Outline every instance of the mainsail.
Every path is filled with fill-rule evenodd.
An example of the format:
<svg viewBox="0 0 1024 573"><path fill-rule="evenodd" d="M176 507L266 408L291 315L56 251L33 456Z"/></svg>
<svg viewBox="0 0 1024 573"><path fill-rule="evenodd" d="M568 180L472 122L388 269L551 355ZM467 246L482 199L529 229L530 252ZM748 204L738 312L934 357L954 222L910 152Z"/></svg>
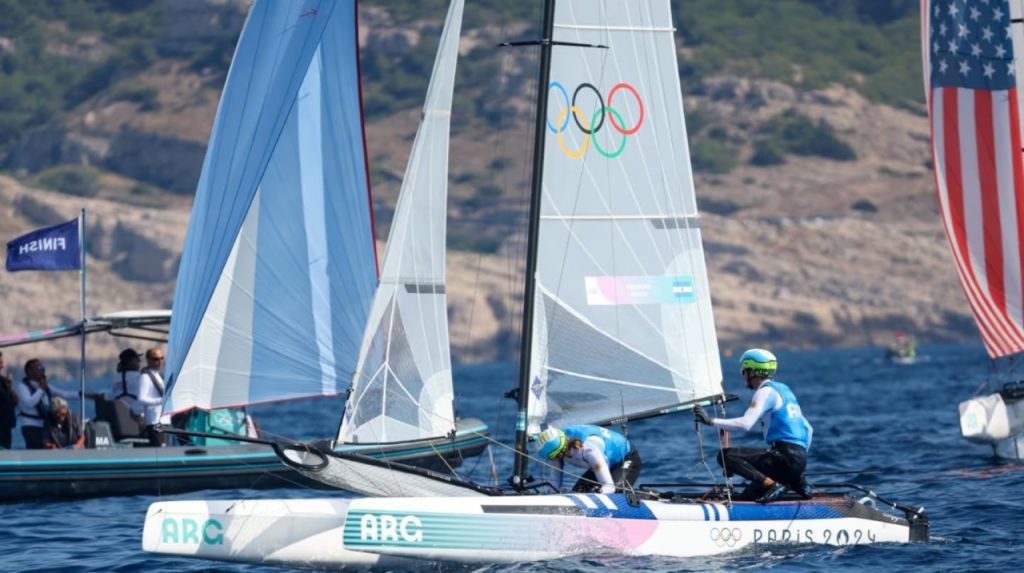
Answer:
<svg viewBox="0 0 1024 573"><path fill-rule="evenodd" d="M420 124L405 173L386 248L379 285L368 320L350 395L337 441L341 442L394 442L446 435L455 428L445 285L446 210L450 117L464 1L456 0L451 3L437 53Z"/></svg>
<svg viewBox="0 0 1024 573"><path fill-rule="evenodd" d="M938 201L956 267L985 346L993 358L1024 351L1024 292L1020 278L1024 261L1024 158L1022 154L1021 120L1022 96L1017 84L1024 75L1024 33L1020 24L1024 11L1020 0L995 0L982 6L957 7L949 0L922 0L922 50L927 98L931 122L933 163Z"/></svg>
<svg viewBox="0 0 1024 573"><path fill-rule="evenodd" d="M358 356L359 342L376 284L376 264L358 73L357 16L355 0L257 3L253 5L239 41L218 110L198 187L177 281L166 373L173 385L164 413L196 407L211 408L337 393L350 378Z"/></svg>
<svg viewBox="0 0 1024 573"><path fill-rule="evenodd" d="M583 0L560 0L556 6L548 106L530 371L529 434L538 432L542 423L558 425L614 420L722 393L720 365L689 156L669 1L596 3Z"/></svg>

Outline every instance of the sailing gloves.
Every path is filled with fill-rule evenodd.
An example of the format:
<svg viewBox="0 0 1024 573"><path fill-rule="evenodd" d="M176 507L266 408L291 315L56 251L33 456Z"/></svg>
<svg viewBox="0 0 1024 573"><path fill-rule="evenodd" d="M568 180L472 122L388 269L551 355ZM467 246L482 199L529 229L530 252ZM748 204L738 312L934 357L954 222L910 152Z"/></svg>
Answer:
<svg viewBox="0 0 1024 573"><path fill-rule="evenodd" d="M695 404L693 411L696 421L704 424L712 427L712 420L707 414L701 406Z"/></svg>

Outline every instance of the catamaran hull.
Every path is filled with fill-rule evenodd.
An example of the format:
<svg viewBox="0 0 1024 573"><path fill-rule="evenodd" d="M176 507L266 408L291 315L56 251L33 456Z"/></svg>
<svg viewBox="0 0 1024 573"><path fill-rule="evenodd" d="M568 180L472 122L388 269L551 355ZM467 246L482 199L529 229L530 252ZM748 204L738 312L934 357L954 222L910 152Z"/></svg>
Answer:
<svg viewBox="0 0 1024 573"><path fill-rule="evenodd" d="M970 441L989 445L996 457L1009 460L1024 461L1024 399L1005 399L1000 392L972 399L960 403L959 408L961 434Z"/></svg>
<svg viewBox="0 0 1024 573"><path fill-rule="evenodd" d="M644 501L632 506L624 495L573 494L490 498L389 498L164 502L151 505L146 520L142 544L145 551L198 558L304 566L381 566L384 558L468 563L532 561L584 554L685 557L712 555L738 550L754 544L800 543L842 545L927 540L927 523L916 525L845 496L772 504L736 503L730 507L722 503Z"/></svg>
<svg viewBox="0 0 1024 573"><path fill-rule="evenodd" d="M9 501L125 495L162 495L207 489L268 488L303 486L329 489L328 485L303 477L300 472L282 463L271 447L262 445L235 446L45 450L0 450L0 502ZM459 420L454 440L446 437L395 444L380 445L342 446L337 450L429 468L442 469L460 464L463 458L480 454L487 445L487 426L478 419Z"/></svg>

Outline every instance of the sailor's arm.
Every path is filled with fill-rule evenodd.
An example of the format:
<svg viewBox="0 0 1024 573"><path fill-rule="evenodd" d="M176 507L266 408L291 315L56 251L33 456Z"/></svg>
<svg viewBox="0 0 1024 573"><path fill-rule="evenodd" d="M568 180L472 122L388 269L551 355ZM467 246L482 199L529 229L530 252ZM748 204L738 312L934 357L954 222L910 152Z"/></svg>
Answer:
<svg viewBox="0 0 1024 573"><path fill-rule="evenodd" d="M608 461L604 454L595 449L587 449L584 453L584 457L590 465L600 486L601 493L608 494L615 492L615 485L611 475Z"/></svg>
<svg viewBox="0 0 1024 573"><path fill-rule="evenodd" d="M558 481L556 487L557 491L561 493L563 485L565 474L564 467L564 463L563 459L553 460L552 464L554 465L556 473L558 477Z"/></svg>
<svg viewBox="0 0 1024 573"><path fill-rule="evenodd" d="M15 385L15 392L18 398L18 402L25 408L31 408L36 406L42 398L45 392L40 388L33 390L23 384Z"/></svg>
<svg viewBox="0 0 1024 573"><path fill-rule="evenodd" d="M764 413L774 402L773 398L778 395L770 387L761 386L754 394L750 405L743 416L737 418L711 419L711 425L726 430L736 430L746 432L751 430Z"/></svg>
<svg viewBox="0 0 1024 573"><path fill-rule="evenodd" d="M61 397L67 399L79 399L81 395L80 391L76 390L74 391L70 391L64 390L52 385L49 385L49 390L52 395Z"/></svg>

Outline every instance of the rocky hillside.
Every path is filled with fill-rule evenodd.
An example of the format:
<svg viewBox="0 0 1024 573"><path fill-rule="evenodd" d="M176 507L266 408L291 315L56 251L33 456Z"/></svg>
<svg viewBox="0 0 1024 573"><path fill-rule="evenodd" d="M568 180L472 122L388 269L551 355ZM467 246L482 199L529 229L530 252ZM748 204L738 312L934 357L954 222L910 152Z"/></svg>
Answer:
<svg viewBox="0 0 1024 573"><path fill-rule="evenodd" d="M948 254L932 191L926 119L911 106L891 107L870 101L858 90L839 82L813 89L778 80L704 74L683 79L690 135L699 168L697 185L719 337L726 352L747 345L794 347L886 344L896 328L926 340L973 340L977 336ZM21 136L7 147L2 163L8 175L0 178L0 236L9 238L40 226L70 219L84 206L90 212L89 312L169 306L189 207L225 70L215 57L207 67L197 66L195 54L212 45L232 45L244 16L246 1L190 0L163 3L160 57ZM500 58L488 82L475 77L483 63L459 74L467 95L455 101L451 174L449 289L455 357L466 362L514 357L521 283L521 243L527 173L525 163L528 139L530 57L520 53ZM0 332L25 331L73 319L78 313L78 276L73 273L0 273ZM384 234L419 115L415 105L372 115L367 129L381 238ZM385 7L371 5L360 12L364 60L432 50L437 19L406 21ZM497 41L522 33L526 25L506 24L500 28L475 27L463 34L463 61L485 61ZM97 339L90 352L97 372L115 356L119 341ZM52 359L77 356L76 344L64 343L31 351ZM837 151L801 147L791 134L802 129ZM102 37L90 43L70 45L79 54L102 49ZM6 352L9 364L22 362L25 352L17 347ZM367 93L385 89L369 81Z"/></svg>

